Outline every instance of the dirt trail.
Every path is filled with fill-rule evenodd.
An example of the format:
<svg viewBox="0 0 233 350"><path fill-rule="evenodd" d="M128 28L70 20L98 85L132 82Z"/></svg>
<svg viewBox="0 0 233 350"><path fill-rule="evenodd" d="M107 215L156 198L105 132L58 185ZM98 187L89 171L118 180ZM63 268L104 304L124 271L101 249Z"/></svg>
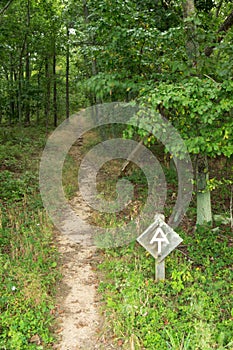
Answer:
<svg viewBox="0 0 233 350"><path fill-rule="evenodd" d="M58 296L57 301L59 318L58 319L59 327L57 330L60 339L59 344L54 345L54 349L63 350L76 350L115 349L105 338L102 331L103 327L103 318L100 311L100 303L97 292L98 286L98 277L96 271L96 267L101 260L96 247L91 242L91 232L85 233L85 237L80 237L80 242L77 236L74 243L68 236L62 234L58 234L57 240L60 253L62 257L62 268L63 278L58 288ZM70 203L79 216L85 220L90 216L91 211L78 192ZM71 154L78 163L80 163L81 151L78 143L71 148Z"/></svg>
<svg viewBox="0 0 233 350"><path fill-rule="evenodd" d="M99 312L99 307L96 293L98 282L92 266L95 252L95 248L84 247L79 244L70 242L67 236L59 236L59 249L63 256L63 279L59 289L58 304L60 316L60 322L61 330L60 335L61 339L60 344L55 348L61 350L98 349L102 349L97 344L97 334L99 330L101 322L101 318Z"/></svg>

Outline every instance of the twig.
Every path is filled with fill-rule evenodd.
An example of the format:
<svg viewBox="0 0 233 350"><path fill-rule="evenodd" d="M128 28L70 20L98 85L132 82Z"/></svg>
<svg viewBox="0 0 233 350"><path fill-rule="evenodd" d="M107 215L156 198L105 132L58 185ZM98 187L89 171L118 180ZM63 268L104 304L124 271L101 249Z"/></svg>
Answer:
<svg viewBox="0 0 233 350"><path fill-rule="evenodd" d="M192 260L187 253L183 252L181 249L177 248L177 250L183 254L185 256L189 258L189 260ZM182 247L182 246L181 245L181 247Z"/></svg>
<svg viewBox="0 0 233 350"><path fill-rule="evenodd" d="M231 186L230 202L230 221L231 229L233 232L233 186Z"/></svg>
<svg viewBox="0 0 233 350"><path fill-rule="evenodd" d="M219 4L216 8L216 18L220 17L219 16L220 11L223 4L223 0L221 0Z"/></svg>
<svg viewBox="0 0 233 350"><path fill-rule="evenodd" d="M5 11L6 11L13 1L14 0L9 0L5 6L0 10L0 15L3 15Z"/></svg>
<svg viewBox="0 0 233 350"><path fill-rule="evenodd" d="M121 172L125 172L124 171L130 162L131 161L132 161L134 155L137 153L144 141L149 135L148 135L144 137L138 144L135 148L130 154L128 158L129 160L126 161L123 165L121 169Z"/></svg>
<svg viewBox="0 0 233 350"><path fill-rule="evenodd" d="M217 83L214 79L206 74L204 74L204 76L211 80L215 83Z"/></svg>

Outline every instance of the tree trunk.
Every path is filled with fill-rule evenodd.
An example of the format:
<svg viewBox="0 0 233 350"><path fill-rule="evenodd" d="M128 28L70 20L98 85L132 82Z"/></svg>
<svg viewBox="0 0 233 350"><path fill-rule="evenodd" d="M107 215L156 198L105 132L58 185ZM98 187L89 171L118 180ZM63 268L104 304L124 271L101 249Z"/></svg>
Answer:
<svg viewBox="0 0 233 350"><path fill-rule="evenodd" d="M54 37L53 57L53 104L54 122L54 126L57 127L57 85L56 68L56 41Z"/></svg>
<svg viewBox="0 0 233 350"><path fill-rule="evenodd" d="M87 3L87 0L83 0L83 12L85 24L88 25L89 23L89 11ZM98 74L97 61L95 57L93 57L92 60L92 67L91 76L95 76ZM90 99L90 103L93 104L100 104L101 102L102 101L98 98L97 97L95 93L94 97L91 93ZM90 36L88 40L90 43L94 44L94 40L95 41L92 34L90 32Z"/></svg>
<svg viewBox="0 0 233 350"><path fill-rule="evenodd" d="M18 120L19 124L22 124L22 115L23 107L22 109L23 103L23 85L24 77L23 56L26 48L27 42L26 43L27 37L27 35L25 35L22 45L22 46L19 58L18 75L18 77L16 73L16 79L18 78L18 97L17 102L18 106Z"/></svg>
<svg viewBox="0 0 233 350"><path fill-rule="evenodd" d="M36 106L36 121L37 125L39 125L40 117L40 106L41 108L39 100L37 97ZM37 87L39 94L40 92L41 88L40 84L41 86L40 81L40 70L39 70L37 78Z"/></svg>
<svg viewBox="0 0 233 350"><path fill-rule="evenodd" d="M25 124L28 125L30 124L30 98L29 93L30 75L30 59L29 55L28 44L26 46L26 58L25 75L26 80L25 83Z"/></svg>
<svg viewBox="0 0 233 350"><path fill-rule="evenodd" d="M13 118L14 120L15 114L15 109L14 92L14 77L13 60L12 55L10 55L10 66L9 83L9 107L10 111L9 116L9 125L11 125Z"/></svg>
<svg viewBox="0 0 233 350"><path fill-rule="evenodd" d="M26 89L25 90L25 124L28 125L30 124L30 97L29 93L30 87L29 89L30 81L30 55L29 50L28 35L26 41L25 47L26 45L26 58L25 77L26 78L25 85ZM27 3L27 29L29 32L30 22L30 0L28 0Z"/></svg>
<svg viewBox="0 0 233 350"><path fill-rule="evenodd" d="M185 29L187 38L186 43L186 49L189 60L193 67L197 67L197 58L199 55L199 51L198 44L196 38L196 27L193 21L189 20L195 15L195 10L194 1L192 0L187 0L182 2L184 20L185 22Z"/></svg>
<svg viewBox="0 0 233 350"><path fill-rule="evenodd" d="M207 190L207 184L209 179L208 164L207 157L205 156L199 156L197 159L197 170L196 174L197 186L197 222L196 220L197 225L203 225L204 223L208 223L212 224L212 219L211 198L210 192L211 191Z"/></svg>
<svg viewBox="0 0 233 350"><path fill-rule="evenodd" d="M70 112L70 108L69 91L69 80L70 62L70 54L69 37L69 28L68 23L66 29L67 38L66 55L66 119L69 119Z"/></svg>
<svg viewBox="0 0 233 350"><path fill-rule="evenodd" d="M49 120L50 106L50 79L49 64L49 60L47 56L45 59L45 79L46 85L45 102L45 117L46 129L48 129Z"/></svg>
<svg viewBox="0 0 233 350"><path fill-rule="evenodd" d="M22 92L23 74L23 68L22 57L20 57L19 67L18 80L18 119L20 125L22 122Z"/></svg>
<svg viewBox="0 0 233 350"><path fill-rule="evenodd" d="M197 170L196 174L197 186L197 218L196 222L199 226L205 222L212 222L211 199L210 192L207 188L208 174L208 167L207 158L202 155L197 155ZM195 11L194 0L187 0L182 2L183 8L184 19L186 23L186 32L187 38L186 47L188 56L192 66L197 68L197 59L199 55L199 50L195 32L196 32L195 24L190 19L195 15Z"/></svg>

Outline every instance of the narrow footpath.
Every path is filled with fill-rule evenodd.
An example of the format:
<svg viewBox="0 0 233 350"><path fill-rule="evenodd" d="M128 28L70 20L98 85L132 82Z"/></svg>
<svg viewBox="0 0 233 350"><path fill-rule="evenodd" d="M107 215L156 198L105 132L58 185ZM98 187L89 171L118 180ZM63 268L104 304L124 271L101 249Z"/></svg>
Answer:
<svg viewBox="0 0 233 350"><path fill-rule="evenodd" d="M92 350L96 349L103 350L114 349L113 345L106 339L104 333L105 326L104 318L101 314L101 303L98 294L98 275L96 269L101 260L100 254L95 246L91 245L91 231L88 238L85 232L85 242L80 236L80 242L74 242L67 236L57 232L57 243L62 259L62 272L63 278L58 288L57 304L58 324L58 328L56 331L60 340L58 344L54 345L54 349L61 350ZM79 193L78 191L75 196L70 202L72 207L83 220L87 220L91 216L91 211ZM71 149L70 153L77 163L80 164L81 156L80 146L77 142Z"/></svg>

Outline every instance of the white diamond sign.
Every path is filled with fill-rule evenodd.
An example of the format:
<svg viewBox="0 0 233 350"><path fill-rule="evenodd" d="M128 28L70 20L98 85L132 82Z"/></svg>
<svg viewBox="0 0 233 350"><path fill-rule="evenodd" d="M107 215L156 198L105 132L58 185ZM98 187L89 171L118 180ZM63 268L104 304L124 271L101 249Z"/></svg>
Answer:
<svg viewBox="0 0 233 350"><path fill-rule="evenodd" d="M159 226L156 230L156 231L153 237L150 242L151 245L156 242L157 242L158 246L158 255L161 254L162 250L162 243L169 244L169 242L161 227Z"/></svg>
<svg viewBox="0 0 233 350"><path fill-rule="evenodd" d="M164 216L160 214L157 214L154 219L154 221L137 239L138 242L159 262L163 261L167 255L177 247L183 240L170 226L166 224L164 220Z"/></svg>

